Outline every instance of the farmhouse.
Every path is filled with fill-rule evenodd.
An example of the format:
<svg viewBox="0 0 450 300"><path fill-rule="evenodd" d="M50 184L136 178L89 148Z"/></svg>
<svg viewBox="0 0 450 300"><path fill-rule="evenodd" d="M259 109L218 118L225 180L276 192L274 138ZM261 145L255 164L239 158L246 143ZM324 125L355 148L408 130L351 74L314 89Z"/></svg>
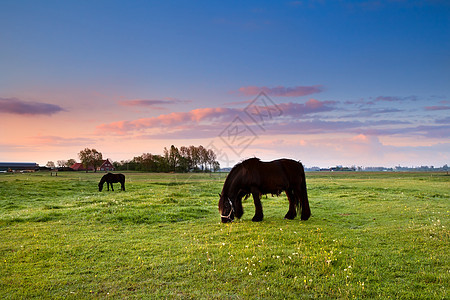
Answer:
<svg viewBox="0 0 450 300"><path fill-rule="evenodd" d="M27 163L7 162L0 162L0 171L38 171L39 169L39 165L36 163Z"/></svg>
<svg viewBox="0 0 450 300"><path fill-rule="evenodd" d="M112 163L109 159L107 159L103 161L101 166L97 168L97 171L114 171L115 169Z"/></svg>
<svg viewBox="0 0 450 300"><path fill-rule="evenodd" d="M76 163L71 166L71 169L75 170L73 171L106 171L104 172L110 171L114 171L115 169L112 163L109 159L107 159L102 161L100 166L95 169L93 166L90 166L86 169L82 163Z"/></svg>

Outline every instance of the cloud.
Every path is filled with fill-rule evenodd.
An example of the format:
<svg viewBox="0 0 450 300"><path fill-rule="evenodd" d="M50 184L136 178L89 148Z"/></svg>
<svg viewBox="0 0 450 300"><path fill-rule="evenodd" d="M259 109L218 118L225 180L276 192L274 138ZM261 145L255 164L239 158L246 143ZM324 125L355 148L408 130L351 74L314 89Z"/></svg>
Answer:
<svg viewBox="0 0 450 300"><path fill-rule="evenodd" d="M170 105L183 103L187 103L191 102L187 100L183 100L172 98L164 98L166 99L159 100L155 100L139 99L129 100L119 101L118 104L122 106L128 106L137 107L135 106L144 107L152 107L158 109L163 109L165 108L160 106L163 105Z"/></svg>
<svg viewBox="0 0 450 300"><path fill-rule="evenodd" d="M430 138L445 139L450 139L450 125L446 124L442 125L426 125L412 126L381 128L369 127L363 130L365 134L381 136L395 136L416 137L418 136Z"/></svg>
<svg viewBox="0 0 450 300"><path fill-rule="evenodd" d="M15 98L0 98L0 113L16 114L21 115L51 115L65 110L61 107L57 105L45 103L37 102L31 102L25 101Z"/></svg>
<svg viewBox="0 0 450 300"><path fill-rule="evenodd" d="M240 87L237 93L247 96L255 96L262 92L266 93L268 96L283 97L299 97L309 95L316 93L319 93L323 91L323 87L320 85L316 85L312 86L303 86L289 87L279 86L270 88L265 86L261 87L253 86Z"/></svg>
<svg viewBox="0 0 450 300"><path fill-rule="evenodd" d="M447 106L443 105L441 106L427 106L426 105L425 110L430 111L446 110L450 110L450 106Z"/></svg>
<svg viewBox="0 0 450 300"><path fill-rule="evenodd" d="M131 121L120 121L107 124L103 124L96 127L98 130L105 133L124 134L131 131L159 128L164 128L167 132L174 129L178 130L184 128L190 128L191 130L195 130L194 125L198 125L201 121L209 122L214 121L219 122L223 125L223 121L229 121L242 111L238 109L228 108L201 108L199 109L195 109L188 112L176 112L168 114L163 114L157 117L143 118Z"/></svg>
<svg viewBox="0 0 450 300"><path fill-rule="evenodd" d="M282 115L295 117L302 116L309 114L322 112L331 111L335 109L335 108L331 106L337 103L334 101L321 101L314 99L309 99L305 104L297 103L282 103L276 106L284 113Z"/></svg>
<svg viewBox="0 0 450 300"><path fill-rule="evenodd" d="M334 133L339 132L360 131L358 130L366 125L359 121L326 121L316 118L312 120L304 120L294 118L287 122L280 122L276 124L272 124L268 131L269 134L315 134Z"/></svg>
<svg viewBox="0 0 450 300"><path fill-rule="evenodd" d="M379 101L392 102L411 101L416 101L418 97L414 96L399 97L397 96L379 96L375 98L376 103L377 102Z"/></svg>
<svg viewBox="0 0 450 300"><path fill-rule="evenodd" d="M450 124L450 117L446 117L442 119L439 119L435 120L435 123L440 124Z"/></svg>
<svg viewBox="0 0 450 300"><path fill-rule="evenodd" d="M364 118L373 117L384 114L397 113L403 112L404 111L399 109L393 108L360 108L356 114L353 112L349 114L342 117L351 118L351 117Z"/></svg>
<svg viewBox="0 0 450 300"><path fill-rule="evenodd" d="M217 134L237 116L245 117L245 109L239 108L202 108L196 109L186 112L175 112L167 114L162 114L156 117L145 118L129 121L124 120L97 126L97 130L102 133L106 133L124 135L136 131L158 131L159 135L162 128L166 134L183 131L189 136L198 135L203 131L212 132L211 129L214 128ZM282 111L283 118L277 119L277 116L273 116L275 122L287 121L291 123L291 119L297 120L298 117L310 114L333 110L334 101L320 101L315 99L311 99L304 104L298 103L282 103L278 105L258 106L250 104L247 108L256 108L261 114L272 111ZM251 120L245 119L248 125L257 125Z"/></svg>
<svg viewBox="0 0 450 300"><path fill-rule="evenodd" d="M435 124L420 125L408 119L394 118L402 111L395 109L386 109L360 110L354 115L343 116L339 101L322 101L315 99L311 99L304 103L287 102L278 104L273 102L253 101L245 108L201 108L183 112L175 112L154 117L120 121L111 123L107 123L97 126L97 133L127 136L134 138L203 138L217 136L238 116L259 135L332 134L347 134L371 136L421 137L432 138L449 138L450 129L448 125L448 119L437 120ZM395 114L390 118L360 118L385 114Z"/></svg>

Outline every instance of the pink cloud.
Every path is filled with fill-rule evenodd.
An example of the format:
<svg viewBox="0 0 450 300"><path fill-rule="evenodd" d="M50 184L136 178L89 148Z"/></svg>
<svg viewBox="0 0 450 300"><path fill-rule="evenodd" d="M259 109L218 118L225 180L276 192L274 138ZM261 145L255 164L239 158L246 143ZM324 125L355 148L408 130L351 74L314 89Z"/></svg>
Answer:
<svg viewBox="0 0 450 300"><path fill-rule="evenodd" d="M239 88L238 93L247 96L255 96L262 92L263 92L270 96L283 97L299 97L322 92L324 88L320 85L315 85L313 86L304 86L286 87L282 86L270 87L263 86L263 87L252 86L248 86Z"/></svg>
<svg viewBox="0 0 450 300"><path fill-rule="evenodd" d="M175 129L190 128L195 131L193 127L204 121L210 122L213 121L228 121L241 112L241 110L229 108L201 108L199 109L195 109L188 112L176 112L168 114L164 114L157 117L139 119L131 121L120 121L107 124L102 124L96 127L100 132L107 132L117 134L125 134L130 131L157 128L163 128L169 132L170 130Z"/></svg>
<svg viewBox="0 0 450 300"><path fill-rule="evenodd" d="M245 109L239 108L202 108L196 109L186 112L175 112L167 114L162 114L156 117L138 119L130 121L125 120L104 124L97 126L98 132L124 135L134 131L148 131L143 134L149 134L156 131L151 129L163 129L165 134L172 134L176 132L185 131L187 135L199 135L201 131L211 132L210 129L216 128L217 134L230 122L237 116L244 116ZM260 106L255 105L253 108L264 117L270 116L274 123L283 122L289 124L297 123L299 117L310 114L324 112L334 110L335 101L320 101L315 99L311 99L304 103L282 103L278 105ZM256 125L261 119L253 120L245 119L248 125ZM266 114L266 112L281 111L281 114L274 115Z"/></svg>

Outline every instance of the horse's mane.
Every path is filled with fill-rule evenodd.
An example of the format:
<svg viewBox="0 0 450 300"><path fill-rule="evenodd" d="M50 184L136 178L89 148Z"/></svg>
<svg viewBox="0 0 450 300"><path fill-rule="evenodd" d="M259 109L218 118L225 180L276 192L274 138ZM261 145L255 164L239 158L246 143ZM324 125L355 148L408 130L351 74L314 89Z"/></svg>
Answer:
<svg viewBox="0 0 450 300"><path fill-rule="evenodd" d="M228 191L233 180L236 175L240 172L242 168L248 169L253 165L260 162L260 158L253 157L240 162L233 167L227 177L225 181L223 189L224 191Z"/></svg>

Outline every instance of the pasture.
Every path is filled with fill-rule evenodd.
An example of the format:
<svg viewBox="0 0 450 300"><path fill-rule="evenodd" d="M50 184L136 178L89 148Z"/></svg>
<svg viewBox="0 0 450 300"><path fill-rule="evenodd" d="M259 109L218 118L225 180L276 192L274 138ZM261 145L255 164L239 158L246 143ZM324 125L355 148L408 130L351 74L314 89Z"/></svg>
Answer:
<svg viewBox="0 0 450 300"><path fill-rule="evenodd" d="M74 299L87 298L272 299L293 298L307 299L312 298L449 299L450 273L450 176L434 173L305 173L312 216L308 221L282 219L289 207L284 192L280 197L263 196L264 222L250 222L254 212L253 199L245 200L243 219L227 224L221 224L217 204L226 174L168 174L126 173L126 192L120 191L120 184L115 184L115 192L98 191L98 183L103 173L82 173L60 172L56 178L45 171L31 174L0 174L0 295L5 299L58 298Z"/></svg>

